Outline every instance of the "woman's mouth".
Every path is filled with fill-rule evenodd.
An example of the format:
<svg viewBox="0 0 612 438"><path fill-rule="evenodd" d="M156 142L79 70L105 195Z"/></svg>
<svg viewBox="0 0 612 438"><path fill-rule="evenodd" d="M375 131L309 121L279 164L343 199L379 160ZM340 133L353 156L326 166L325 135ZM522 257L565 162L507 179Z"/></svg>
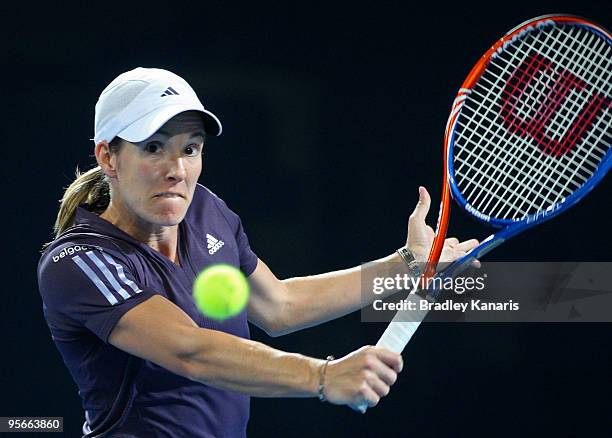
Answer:
<svg viewBox="0 0 612 438"><path fill-rule="evenodd" d="M163 192L155 195L154 197L169 198L185 198L182 194L173 192Z"/></svg>

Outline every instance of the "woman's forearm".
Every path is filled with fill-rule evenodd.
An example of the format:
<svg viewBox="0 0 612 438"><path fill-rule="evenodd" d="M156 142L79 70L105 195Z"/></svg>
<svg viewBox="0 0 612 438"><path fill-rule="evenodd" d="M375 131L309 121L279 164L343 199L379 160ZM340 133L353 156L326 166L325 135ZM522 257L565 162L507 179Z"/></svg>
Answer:
<svg viewBox="0 0 612 438"><path fill-rule="evenodd" d="M398 289L387 289L378 294L374 294L371 285L363 283L364 279L371 280L375 278L394 278L398 275L403 276L408 274L408 269L397 253L357 267L312 276L292 278L283 281L288 290L287 294L288 299L283 312L284 327L283 334L309 327L337 318L362 308L370 304L376 299L380 299L396 293Z"/></svg>
<svg viewBox="0 0 612 438"><path fill-rule="evenodd" d="M185 372L189 378L217 387L236 391L259 397L305 397L316 396L318 390L319 370L324 361L297 354L280 351L258 342L240 338L217 331L195 328L193 346L184 358Z"/></svg>

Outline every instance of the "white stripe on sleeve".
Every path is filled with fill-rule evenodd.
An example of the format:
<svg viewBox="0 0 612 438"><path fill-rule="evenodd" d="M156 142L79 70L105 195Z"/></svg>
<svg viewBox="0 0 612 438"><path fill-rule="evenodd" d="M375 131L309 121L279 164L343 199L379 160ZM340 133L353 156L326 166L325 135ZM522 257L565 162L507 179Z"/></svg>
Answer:
<svg viewBox="0 0 612 438"><path fill-rule="evenodd" d="M77 264L77 265L90 279L105 297L112 306L118 303L118 301L115 297L105 285L91 268L77 255L71 259Z"/></svg>
<svg viewBox="0 0 612 438"><path fill-rule="evenodd" d="M87 251L86 254L94 263L100 270L106 278L118 293L126 300L130 298L131 296L118 282L112 274L106 265L92 251Z"/></svg>
<svg viewBox="0 0 612 438"><path fill-rule="evenodd" d="M128 278L125 275L122 265L118 263L109 255L103 252L102 254L106 261L115 267L118 275L120 279L136 293L142 292L142 289L139 288L138 285Z"/></svg>

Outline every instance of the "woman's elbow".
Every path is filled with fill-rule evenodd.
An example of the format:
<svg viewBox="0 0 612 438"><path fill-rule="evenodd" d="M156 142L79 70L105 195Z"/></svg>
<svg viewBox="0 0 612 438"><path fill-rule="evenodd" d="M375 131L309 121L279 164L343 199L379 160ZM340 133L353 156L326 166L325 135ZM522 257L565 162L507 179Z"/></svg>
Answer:
<svg viewBox="0 0 612 438"><path fill-rule="evenodd" d="M270 337L278 337L291 332L291 317L289 314L289 306L285 305L276 305L278 306L269 307L266 312L262 312L254 323Z"/></svg>
<svg viewBox="0 0 612 438"><path fill-rule="evenodd" d="M172 351L170 353L170 358L166 368L176 374L194 381L202 381L203 377L197 358L201 355L202 346L200 340L201 338L198 332L201 329L197 327L190 327L182 332L179 336L175 334Z"/></svg>
<svg viewBox="0 0 612 438"><path fill-rule="evenodd" d="M287 327L279 325L273 325L264 329L267 335L274 338L279 337L286 334L290 332L287 328Z"/></svg>
<svg viewBox="0 0 612 438"><path fill-rule="evenodd" d="M282 335L286 333L286 327L283 321L276 315L271 314L267 316L259 315L259 318L249 318L250 322L266 333L269 337L277 337Z"/></svg>

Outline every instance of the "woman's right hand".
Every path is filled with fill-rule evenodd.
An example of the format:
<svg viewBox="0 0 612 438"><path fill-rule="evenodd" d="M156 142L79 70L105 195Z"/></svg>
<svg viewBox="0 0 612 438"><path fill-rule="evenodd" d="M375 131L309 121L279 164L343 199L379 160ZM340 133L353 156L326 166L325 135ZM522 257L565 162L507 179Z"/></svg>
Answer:
<svg viewBox="0 0 612 438"><path fill-rule="evenodd" d="M326 370L324 395L330 403L341 405L347 405L353 409L361 412L360 407L366 402L368 407L375 406L382 397L386 396L397 379L397 374L402 370L403 362L401 355L381 347L365 346L339 359L330 361Z"/></svg>

